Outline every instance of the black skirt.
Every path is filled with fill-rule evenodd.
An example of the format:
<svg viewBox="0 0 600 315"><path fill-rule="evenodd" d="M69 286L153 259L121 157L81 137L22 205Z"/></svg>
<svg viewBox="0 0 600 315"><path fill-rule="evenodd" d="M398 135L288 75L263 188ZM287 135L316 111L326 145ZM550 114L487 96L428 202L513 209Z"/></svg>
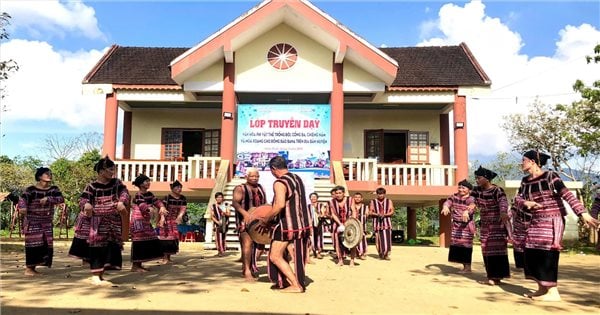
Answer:
<svg viewBox="0 0 600 315"><path fill-rule="evenodd" d="M472 260L472 253L473 249L471 248L464 247L460 246L451 245L449 249L448 260L450 262L460 263L465 264L471 264Z"/></svg>
<svg viewBox="0 0 600 315"><path fill-rule="evenodd" d="M131 245L131 262L144 262L154 260L163 257L163 253L161 243L157 238L153 240L137 241L133 241Z"/></svg>

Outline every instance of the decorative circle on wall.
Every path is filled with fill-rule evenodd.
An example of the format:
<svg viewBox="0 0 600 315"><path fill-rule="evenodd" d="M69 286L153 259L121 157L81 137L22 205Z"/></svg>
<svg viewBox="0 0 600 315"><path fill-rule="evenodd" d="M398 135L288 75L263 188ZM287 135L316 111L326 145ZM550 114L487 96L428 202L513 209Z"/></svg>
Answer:
<svg viewBox="0 0 600 315"><path fill-rule="evenodd" d="M297 52L295 48L289 44L285 43L280 43L275 45L270 48L267 54L267 59L272 66L276 69L281 70L286 70L292 67L296 62L298 57Z"/></svg>

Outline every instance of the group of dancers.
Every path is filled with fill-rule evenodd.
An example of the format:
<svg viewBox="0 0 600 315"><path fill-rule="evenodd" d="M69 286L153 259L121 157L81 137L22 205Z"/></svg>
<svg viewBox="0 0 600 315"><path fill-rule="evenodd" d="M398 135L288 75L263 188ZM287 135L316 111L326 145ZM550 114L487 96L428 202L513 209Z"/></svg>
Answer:
<svg viewBox="0 0 600 315"><path fill-rule="evenodd" d="M451 243L448 258L450 262L462 263L463 269L458 272L465 273L471 272L471 262L473 239L476 229L474 221L475 210L480 212L480 241L487 278L483 283L490 285L500 285L502 279L510 277L507 244L512 241L515 266L523 269L526 278L536 281L538 287L535 292L525 294L529 299L545 301L561 301L558 289L558 265L565 223L566 210L562 200L567 202L575 214L589 227L598 228L597 218L600 207L600 196L596 196L591 214L587 212L581 202L565 186L557 172L542 169L551 156L535 150L529 150L522 156L521 170L527 174L523 179L511 207L503 189L491 183L498 174L482 167L475 171L477 186L473 187L466 179L458 183L458 192L446 199L440 212L444 215L451 215L452 221Z"/></svg>
<svg viewBox="0 0 600 315"><path fill-rule="evenodd" d="M105 270L120 270L122 266L123 237L122 232L122 216L130 215L129 229L132 242L131 247L131 271L144 272L148 270L141 263L148 261L159 259L164 263L169 263L172 256L179 251L179 237L177 225L181 223L187 204L186 198L181 194L182 184L176 181L170 185L172 191L163 199L158 199L150 190L150 180L146 175L140 174L133 183L139 190L132 199L126 186L120 179L114 178L115 163L107 156L99 160L95 165L96 179L86 186L79 199L80 212L75 223L75 233L69 252L69 256L80 259L89 266L92 274L91 283L95 285L112 285L104 277ZM59 187L51 185L52 173L49 168L41 167L36 170L35 176L36 184L26 188L17 205L18 211L23 217L23 230L25 237L25 246L26 262L25 275L32 276L38 275L37 266L51 267L53 254L53 219L55 206L65 202ZM159 231L153 227L153 220Z"/></svg>
<svg viewBox="0 0 600 315"><path fill-rule="evenodd" d="M452 216L452 233L448 261L463 264L462 273L471 272L472 247L475 232L474 213L480 211L480 238L488 285L499 285L502 279L510 277L507 243L512 242L516 267L523 268L526 278L536 280L538 290L527 295L531 300L558 301L560 297L557 287L558 265L566 214L563 199L587 225L597 229L600 196L596 197L591 216L576 197L567 189L557 173L542 169L550 156L532 149L523 155L521 167L526 174L511 207L503 189L491 183L498 174L482 167L475 171L477 187L464 180L458 184L458 192L447 199L440 213ZM353 218L359 221L365 232L371 219L379 258L388 261L391 253L393 204L382 187L376 190L377 197L366 205L360 192L347 197L344 187L336 186L331 191L331 200L326 203L318 202L319 196L314 192L306 199L304 186L300 178L287 170L286 162L281 156L270 160L270 170L276 178L273 188L275 195L267 215L258 218L250 209L267 204L265 189L258 182L260 173L255 169L247 169L246 182L235 187L231 207L235 209L236 229L241 247L242 277L250 281L257 280L257 260L265 251L265 246L252 241L247 225L257 220L272 232L267 269L275 288L288 292L304 292L304 267L310 260L310 251L315 259L323 257L323 232L331 232L338 265L344 265L345 258L349 256L352 267L356 258L365 260L367 248L366 232L356 246L347 248L341 238L347 219ZM181 193L182 185L177 181L171 184L171 193L161 200L149 191L150 179L141 173L133 183L139 190L132 199L122 181L114 177L115 163L105 156L94 167L98 177L84 189L79 201L80 210L69 255L89 264L94 285L111 285L104 277L105 270L122 268L122 218L131 208L130 225L132 271L141 272L148 271L141 263L162 258L162 263L170 263L170 257L179 251L179 235L177 227L186 211L187 200ZM25 189L16 207L23 216L26 261L25 276L39 275L36 266L52 267L53 239L52 222L55 206L65 202L60 189L52 184L52 171L42 166L35 173L36 184ZM227 224L230 211L222 193L216 193L212 213L218 255L222 256L226 249L225 238L226 232L220 225ZM158 234L152 223L158 227Z"/></svg>

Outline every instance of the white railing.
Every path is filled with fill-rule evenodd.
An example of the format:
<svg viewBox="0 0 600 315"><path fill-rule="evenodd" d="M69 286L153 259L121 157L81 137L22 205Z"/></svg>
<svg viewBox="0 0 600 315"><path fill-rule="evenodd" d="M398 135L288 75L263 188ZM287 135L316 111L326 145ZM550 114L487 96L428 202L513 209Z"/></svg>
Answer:
<svg viewBox="0 0 600 315"><path fill-rule="evenodd" d="M188 161L170 161L148 160L125 160L115 161L116 167L116 176L126 182L135 180L135 177L140 174L144 174L150 178L153 182L174 182L176 179L184 182L193 179L215 179L221 159L220 157L205 157L196 156L192 157L188 157Z"/></svg>
<svg viewBox="0 0 600 315"><path fill-rule="evenodd" d="M455 178L456 166L452 165L428 165L406 164L388 164L378 163L376 159L366 159L344 158L343 161L344 174L347 181L375 181L382 185L395 186L454 186Z"/></svg>
<svg viewBox="0 0 600 315"><path fill-rule="evenodd" d="M377 160L375 159L344 158L342 162L344 170L344 174L348 173L346 177L348 181L375 181L377 178Z"/></svg>

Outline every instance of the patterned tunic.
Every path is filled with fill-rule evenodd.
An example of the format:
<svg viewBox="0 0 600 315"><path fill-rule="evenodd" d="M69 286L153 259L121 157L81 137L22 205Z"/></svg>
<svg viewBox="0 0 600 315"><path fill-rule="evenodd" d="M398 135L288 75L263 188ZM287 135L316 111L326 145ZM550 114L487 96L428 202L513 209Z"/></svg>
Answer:
<svg viewBox="0 0 600 315"><path fill-rule="evenodd" d="M79 200L80 209L83 213L85 204L88 203L93 206L93 212L90 221L90 228L88 242L91 247L105 247L111 242L121 245L123 244L122 235L122 224L121 217L117 209L117 202L123 202L126 206L129 202L130 196L126 187L119 179L113 178L107 183L103 184L96 181L87 185Z"/></svg>
<svg viewBox="0 0 600 315"><path fill-rule="evenodd" d="M221 227L214 223L215 240L217 249L219 253L225 252L226 248L226 236L227 232L221 232ZM221 223L224 215L229 215L225 212L227 208L223 205L219 205L215 203L212 206L211 212L212 216L217 222ZM228 219L226 224L228 224Z"/></svg>
<svg viewBox="0 0 600 315"><path fill-rule="evenodd" d="M361 256L365 254L366 254L367 248L367 241L366 236L367 228L368 210L368 206L364 204L360 204L358 209L356 212L356 217L359 221L361 224L363 232L360 243L357 246L358 254Z"/></svg>
<svg viewBox="0 0 600 315"><path fill-rule="evenodd" d="M24 192L19 200L18 205L18 209L26 209L26 214L23 221L23 230L25 238L25 247L34 247L43 246L45 242L52 248L53 238L52 222L54 215L54 207L59 204L65 202L61 192L57 186L52 186L47 189L40 189L30 185ZM47 201L45 205L41 205L40 200L47 197Z"/></svg>
<svg viewBox="0 0 600 315"><path fill-rule="evenodd" d="M289 172L279 178L274 182L279 182L285 185L286 189L286 202L285 206L275 219L277 223L273 231L273 240L288 241L296 239L301 239L309 236L312 223L307 205L305 189L304 185L301 179L298 175Z"/></svg>
<svg viewBox="0 0 600 315"><path fill-rule="evenodd" d="M243 196L239 203L247 212L251 208L266 204L266 193L262 185L257 184L255 193L252 189L254 187L246 183L236 186L241 188L243 192ZM240 212L236 211L235 213L236 217L236 230L241 233L241 232L245 232L245 226L243 217Z"/></svg>
<svg viewBox="0 0 600 315"><path fill-rule="evenodd" d="M590 215L594 218L598 219L598 217L600 210L600 194L599 192L596 196L591 209L590 210ZM597 241L597 245L596 247L600 252L600 236Z"/></svg>
<svg viewBox="0 0 600 315"><path fill-rule="evenodd" d="M165 216L165 221L163 226L159 227L159 236L158 236L160 240L177 241L179 240L179 233L176 220L179 215L183 215L185 213L187 206L187 201L185 196L181 195L177 198L169 194L163 199L163 203L168 212Z"/></svg>
<svg viewBox="0 0 600 315"><path fill-rule="evenodd" d="M42 264L47 266L51 266L53 253L53 226L52 222L54 215L54 207L64 202L62 194L58 187L52 186L47 189L40 189L30 185L24 192L19 200L18 205L18 209L26 209L26 213L23 220L23 231L25 239L26 257L26 265L29 267ZM43 206L39 201L44 198L47 198L47 202Z"/></svg>
<svg viewBox="0 0 600 315"><path fill-rule="evenodd" d="M560 250L564 229L564 220L563 216L567 214L562 200L566 200L576 215L581 215L585 210L583 206L575 196L567 189L557 173L547 171L535 178L524 177L515 200L515 206L518 208L524 208L525 201L533 201L542 205L540 209L531 210L532 217L527 232L527 236L525 240L525 248L529 248L545 250Z"/></svg>
<svg viewBox="0 0 600 315"><path fill-rule="evenodd" d="M293 268L295 277L299 285L305 289L305 264L307 256L307 244L312 223L308 207L304 184L299 176L288 172L274 181L284 184L286 188L285 206L276 217L277 224L272 231L272 242L277 241L286 241L293 245ZM269 279L279 288L283 288L287 279L281 270L273 263L269 259L267 267Z"/></svg>
<svg viewBox="0 0 600 315"><path fill-rule="evenodd" d="M376 214L388 214L391 210L391 203L389 199L385 198L382 201L375 199L370 201L370 207L374 210ZM373 220L373 227L374 231L388 230L392 229L391 217L384 217L380 218L376 216Z"/></svg>
<svg viewBox="0 0 600 315"><path fill-rule="evenodd" d="M137 192L134 198L132 208L130 224L130 230L132 241L141 241L158 239L157 238L156 232L152 226L151 221L151 213L152 205L158 209L163 207L163 203L150 191L143 193Z"/></svg>
<svg viewBox="0 0 600 315"><path fill-rule="evenodd" d="M341 205L336 198L332 198L329 204L330 211L337 216L341 224L344 225L346 221L351 215L351 208L352 200L346 196L344 200ZM340 225L332 219L331 229L331 233L333 245L336 250L340 250L342 255L349 253L349 249L342 245L342 241L340 237L340 233L337 232Z"/></svg>
<svg viewBox="0 0 600 315"><path fill-rule="evenodd" d="M320 253L323 249L324 244L323 235L323 228L326 223L325 217L326 213L325 205L318 202L316 206L309 203L310 212L313 224L312 239L313 252L317 253L318 252Z"/></svg>
<svg viewBox="0 0 600 315"><path fill-rule="evenodd" d="M488 256L507 255L507 231L500 219L500 215L503 213L508 215L508 203L506 195L503 189L497 186L493 185L490 189L485 190L477 185L471 192L480 211L480 217L481 223L480 232L481 244L483 256Z"/></svg>
<svg viewBox="0 0 600 315"><path fill-rule="evenodd" d="M454 194L447 199L442 206L450 208L451 210L452 225L451 240L451 245L454 246L472 248L473 244L473 238L475 231L475 225L473 219L474 210L469 210L468 206L475 203L474 197L470 196L462 197L458 194ZM463 222L463 215L464 211L469 211L469 218L467 222Z"/></svg>

